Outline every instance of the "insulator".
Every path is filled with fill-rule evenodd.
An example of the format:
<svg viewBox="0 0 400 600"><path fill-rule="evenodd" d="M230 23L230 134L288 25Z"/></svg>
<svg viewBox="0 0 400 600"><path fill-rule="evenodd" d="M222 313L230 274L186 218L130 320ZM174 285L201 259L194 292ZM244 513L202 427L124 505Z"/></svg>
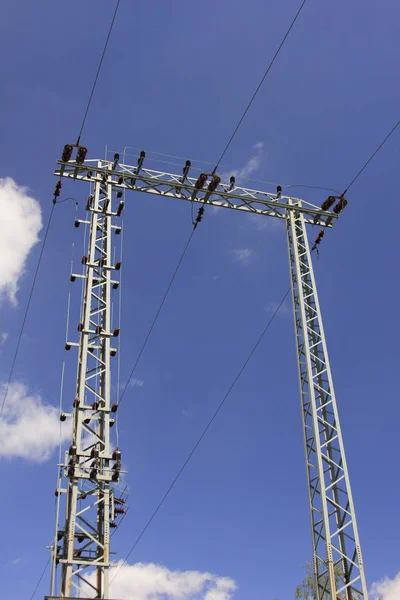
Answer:
<svg viewBox="0 0 400 600"><path fill-rule="evenodd" d="M99 449L95 447L93 447L91 451L91 458L96 458L96 460L99 456Z"/></svg>
<svg viewBox="0 0 400 600"><path fill-rule="evenodd" d="M115 264L115 270L120 270L122 265L122 261L117 261Z"/></svg>
<svg viewBox="0 0 400 600"><path fill-rule="evenodd" d="M57 534L57 541L60 541L64 536L64 531L58 531Z"/></svg>
<svg viewBox="0 0 400 600"><path fill-rule="evenodd" d="M221 180L220 176L214 175L208 187L208 190L212 192L214 192L217 188Z"/></svg>
<svg viewBox="0 0 400 600"><path fill-rule="evenodd" d="M87 176L90 180L92 176L92 171L90 170L88 170L87 172Z"/></svg>
<svg viewBox="0 0 400 600"><path fill-rule="evenodd" d="M118 164L119 160L119 158L120 158L118 153L115 153L114 156L114 160L112 168L112 170L115 170Z"/></svg>
<svg viewBox="0 0 400 600"><path fill-rule="evenodd" d="M119 460L120 462L122 454L120 450L119 449L115 449L113 452L112 456L112 460Z"/></svg>
<svg viewBox="0 0 400 600"><path fill-rule="evenodd" d="M115 514L126 514L126 512L124 508L119 507L115 507L114 510Z"/></svg>
<svg viewBox="0 0 400 600"><path fill-rule="evenodd" d="M117 504L125 504L125 499L117 497L114 498L114 503Z"/></svg>
<svg viewBox="0 0 400 600"><path fill-rule="evenodd" d="M119 475L120 475L119 471L115 471L112 476L112 481L117 482L119 479Z"/></svg>
<svg viewBox="0 0 400 600"><path fill-rule="evenodd" d="M138 164L139 162L139 161L144 159L146 155L145 156L145 151L141 151L140 154L140 158L138 160Z"/></svg>
<svg viewBox="0 0 400 600"><path fill-rule="evenodd" d="M58 497L59 493L57 489L56 489L54 493L55 496ZM60 539L62 538L57 538Z"/></svg>
<svg viewBox="0 0 400 600"><path fill-rule="evenodd" d="M123 191L121 190L119 190L116 195L116 196L118 199L122 198L123 194Z"/></svg>
<svg viewBox="0 0 400 600"><path fill-rule="evenodd" d="M207 174L203 173L201 173L198 178L196 182L194 187L197 189L202 189L205 184L207 180Z"/></svg>
<svg viewBox="0 0 400 600"><path fill-rule="evenodd" d="M83 330L83 323L79 323L77 327L77 330L80 332L84 331Z"/></svg>
<svg viewBox="0 0 400 600"><path fill-rule="evenodd" d="M61 162L68 162L71 158L73 150L73 146L68 144L64 146L64 147L61 160L63 161Z"/></svg>
<svg viewBox="0 0 400 600"><path fill-rule="evenodd" d="M117 209L117 216L121 216L124 206L124 201L120 201L120 202Z"/></svg>
<svg viewBox="0 0 400 600"><path fill-rule="evenodd" d="M72 456L68 464L72 467L76 465L78 460L76 456Z"/></svg>
<svg viewBox="0 0 400 600"><path fill-rule="evenodd" d="M60 421L63 422L66 420L67 415L65 413L61 413L60 416Z"/></svg>
<svg viewBox="0 0 400 600"><path fill-rule="evenodd" d="M122 229L121 227L116 227L115 230L115 234L118 235L121 233Z"/></svg>
<svg viewBox="0 0 400 600"><path fill-rule="evenodd" d="M120 329L118 328L114 328L113 333L113 337L118 337L119 333L120 333Z"/></svg>
<svg viewBox="0 0 400 600"><path fill-rule="evenodd" d="M54 197L59 197L61 192L62 184L61 180L60 180L58 181L57 181L55 186L54 193Z"/></svg>
<svg viewBox="0 0 400 600"><path fill-rule="evenodd" d="M113 357L116 355L117 351L118 350L114 348L110 348L110 356Z"/></svg>
<svg viewBox="0 0 400 600"><path fill-rule="evenodd" d="M75 219L74 223L74 227L77 228L79 228L80 224L80 221L77 219Z"/></svg>
<svg viewBox="0 0 400 600"><path fill-rule="evenodd" d="M101 333L102 329L101 325L97 325L95 330L98 335Z"/></svg>
<svg viewBox="0 0 400 600"><path fill-rule="evenodd" d="M85 160L87 152L87 148L83 146L80 146L78 149L77 155L76 157L76 161L78 164L82 164Z"/></svg>
<svg viewBox="0 0 400 600"><path fill-rule="evenodd" d="M72 274L70 276L70 282L75 282L76 278L76 276Z"/></svg>
<svg viewBox="0 0 400 600"><path fill-rule="evenodd" d="M120 185L123 184L123 176L119 176L118 180L118 184Z"/></svg>
<svg viewBox="0 0 400 600"><path fill-rule="evenodd" d="M185 167L183 169L183 173L191 167L191 162L190 160L186 160Z"/></svg>
<svg viewBox="0 0 400 600"><path fill-rule="evenodd" d="M115 413L118 409L118 404L114 403L111 407L111 412Z"/></svg>
<svg viewBox="0 0 400 600"><path fill-rule="evenodd" d="M102 183L107 183L108 178L108 174L107 173L103 173L102 176Z"/></svg>
<svg viewBox="0 0 400 600"><path fill-rule="evenodd" d="M71 349L71 345L67 342L66 341L64 348L65 346L65 350L68 351Z"/></svg>
<svg viewBox="0 0 400 600"><path fill-rule="evenodd" d="M114 290L118 289L119 285L119 282L114 282L113 285L113 289L116 289Z"/></svg>
<svg viewBox="0 0 400 600"><path fill-rule="evenodd" d="M346 206L348 202L344 197L341 197L337 205L333 208L333 212L334 212L337 214L339 214Z"/></svg>
<svg viewBox="0 0 400 600"><path fill-rule="evenodd" d="M115 522L111 521L110 524L110 528L117 528L118 526Z"/></svg>
<svg viewBox="0 0 400 600"><path fill-rule="evenodd" d="M75 457L77 450L77 446L74 444L73 444L69 447L68 454Z"/></svg>
<svg viewBox="0 0 400 600"><path fill-rule="evenodd" d="M199 209L196 219L196 223L202 222L201 221L203 216L204 210L205 210L203 204Z"/></svg>
<svg viewBox="0 0 400 600"><path fill-rule="evenodd" d="M95 468L91 469L90 474L90 479L96 479L97 475L97 470L98 469Z"/></svg>
<svg viewBox="0 0 400 600"><path fill-rule="evenodd" d="M75 407L75 408L79 406L80 404L80 400L77 396L73 401L73 407Z"/></svg>
<svg viewBox="0 0 400 600"><path fill-rule="evenodd" d="M322 203L321 208L322 210L327 211L328 211L335 202L335 198L334 196L330 196Z"/></svg>
<svg viewBox="0 0 400 600"><path fill-rule="evenodd" d="M93 204L94 198L93 194L90 194L88 197L87 203L85 208L86 208L87 212L91 208Z"/></svg>
<svg viewBox="0 0 400 600"><path fill-rule="evenodd" d="M104 201L103 206L103 212L106 213L108 209L110 203L110 199L108 198L107 197Z"/></svg>
<svg viewBox="0 0 400 600"><path fill-rule="evenodd" d="M97 411L99 407L99 402L95 401L96 402L93 402L91 406L92 408L92 410Z"/></svg>
<svg viewBox="0 0 400 600"><path fill-rule="evenodd" d="M114 419L110 419L109 422L109 427L113 427L115 422Z"/></svg>
<svg viewBox="0 0 400 600"><path fill-rule="evenodd" d="M83 265L87 264L88 260L88 256L84 255L86 256L82 256L81 262Z"/></svg>
<svg viewBox="0 0 400 600"><path fill-rule="evenodd" d="M277 198L280 198L282 194L282 187L283 186L279 185L277 187Z"/></svg>

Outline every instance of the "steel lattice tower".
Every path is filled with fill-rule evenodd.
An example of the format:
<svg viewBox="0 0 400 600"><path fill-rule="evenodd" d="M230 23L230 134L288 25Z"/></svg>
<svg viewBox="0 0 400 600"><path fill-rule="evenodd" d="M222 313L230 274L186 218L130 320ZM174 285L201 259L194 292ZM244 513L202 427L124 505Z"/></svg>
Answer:
<svg viewBox="0 0 400 600"><path fill-rule="evenodd" d="M301 199L283 196L280 188L274 193L237 187L233 179L225 186L213 173L210 184L205 188L206 174L197 179L189 177L190 161L186 162L182 175L151 170L143 167L145 155L142 151L136 167L103 160L87 161L59 161L60 168L55 171L56 176L94 183L94 195L89 199L87 207L91 213L89 242L85 281L84 316L80 331L77 394L73 414L73 437L70 452L63 467L68 481L67 488L58 490L67 494L65 528L57 529L53 552L52 598L66 598L79 587L77 580L86 579L85 571L96 569L97 575L92 597L108 599L108 573L110 565L109 528L115 504L112 481L118 478L121 462L120 454L111 454L109 435L111 418L110 395L110 341L113 336L110 326L110 286L118 283L111 280L111 272L120 265L111 265L110 244L112 218L121 214L124 202L120 200L116 212L112 212L112 195L114 191L120 199L126 189L213 206L282 219L286 222L296 341L311 523L316 600L368 600L368 596L354 507L316 286L306 229L307 223L331 229L347 200L333 197L320 208ZM62 566L61 585L57 596L54 581L57 562ZM88 527L88 515L91 511L97 525L93 530ZM64 540L61 554L57 552L57 540L62 535ZM85 433L95 435L95 442L85 443ZM76 548L80 538L84 542L81 554ZM93 388L92 379L98 379L98 389ZM332 213L329 209L337 199L338 203ZM78 502L85 502L83 509L78 507Z"/></svg>

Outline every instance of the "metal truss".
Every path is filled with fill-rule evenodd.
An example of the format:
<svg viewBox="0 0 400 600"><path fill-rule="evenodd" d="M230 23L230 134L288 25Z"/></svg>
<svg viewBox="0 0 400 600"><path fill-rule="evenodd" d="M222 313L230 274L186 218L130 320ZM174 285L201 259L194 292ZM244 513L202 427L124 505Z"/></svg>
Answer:
<svg viewBox="0 0 400 600"><path fill-rule="evenodd" d="M110 403L111 358L118 351L111 344L120 331L111 327L111 298L112 288L117 289L119 284L113 275L120 269L120 263L112 264L112 235L121 231L112 222L115 215L112 211L112 186L105 174L101 176L96 172L93 178L94 192L90 196L86 207L90 220L77 220L74 225L87 224L89 228L87 255L82 258L84 274L71 274L71 282L82 277L84 281L84 295L81 321L78 325L79 342L66 341L66 349L76 346L78 350L76 392L72 413L61 413L61 421L72 418L72 443L65 456L65 462L60 466L67 484L57 488L58 505L57 514L60 514L60 501L65 509L65 522L61 527L57 521L55 538L52 548L52 563L51 594L57 594L56 569L61 566L61 580L59 586L59 597L64 598L74 596L78 598L82 584L93 598L108 599L110 558L110 527L116 526L115 516L124 512L125 499L118 496L115 487L119 480L121 467L121 453L119 449L112 450L110 442L110 428L114 423L114 416L117 406Z"/></svg>
<svg viewBox="0 0 400 600"><path fill-rule="evenodd" d="M143 167L143 159L139 159L138 166L119 164L117 170L113 168L114 164L104 160L89 160L82 164L71 162L65 163L58 161L61 167L55 171L56 175L88 182L92 181L96 173L103 173L106 169L111 185L122 194L123 190L132 190L165 197L179 199L224 208L239 210L246 213L257 214L275 218L286 219L286 211L291 210L294 202L299 211L303 213L306 223L310 223L325 227L331 227L338 217L334 212L324 211L320 208L306 201L270 192L260 191L222 183L214 192L207 189L196 189L196 179L188 176L189 167L184 167L182 175L174 174L152 170Z"/></svg>
<svg viewBox="0 0 400 600"><path fill-rule="evenodd" d="M330 367L304 218L299 211L288 211L287 222L287 234L291 277L302 412L307 469L313 550L313 566L317 587L316 600L367 600L368 596L361 551L351 490Z"/></svg>
<svg viewBox="0 0 400 600"><path fill-rule="evenodd" d="M69 486L56 492L66 494L66 521L64 529L57 529L53 550L53 569L51 595L55 593L55 570L58 563L62 565L60 597L66 600L83 580L90 585L95 598L108 599L108 572L110 564L109 530L117 500L110 486L120 468L120 454L111 454L109 428L113 421L110 403L110 356L116 351L111 348L111 340L116 333L110 330L110 288L119 286L111 277L111 272L119 266L111 264L110 239L112 229L120 230L110 223L114 216L120 216L124 206L123 195L128 190L286 220L289 252L307 470L317 600L368 600L362 557L342 439L306 230L306 223L331 228L348 200L342 197L329 197L320 208L303 200L283 195L280 189L273 193L234 186L233 177L228 185L215 180L215 173L211 174L211 183L204 188L205 181L189 177L190 161L186 162L181 175L151 170L144 167L145 153L141 153L136 166L118 164L119 156L115 155L114 162L103 160L85 160L86 149L78 148L78 161L65 159L58 162L55 176L94 183L94 195L89 197L87 208L91 212L88 255L86 259L85 296L79 343L66 343L79 347L77 394L72 415L73 425L73 442L63 467ZM111 209L113 191L120 202L114 213ZM97 572L95 584L89 582L87 571ZM337 198L339 203L332 212L328 211ZM66 147L65 155L71 156L72 146ZM60 539L64 539L63 548L56 546ZM55 188L59 194L60 180ZM114 468L110 467L111 460L115 460Z"/></svg>

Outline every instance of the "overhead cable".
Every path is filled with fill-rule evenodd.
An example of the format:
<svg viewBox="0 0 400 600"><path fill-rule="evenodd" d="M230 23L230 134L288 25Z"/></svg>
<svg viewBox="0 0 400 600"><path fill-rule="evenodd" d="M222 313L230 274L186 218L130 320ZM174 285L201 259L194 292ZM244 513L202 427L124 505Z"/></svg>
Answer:
<svg viewBox="0 0 400 600"><path fill-rule="evenodd" d="M372 160L380 150L386 142L394 132L399 125L400 124L400 120L399 120L380 144L370 157L362 167L347 187L343 193L342 196L344 196L350 188L355 182L363 172Z"/></svg>
<svg viewBox="0 0 400 600"><path fill-rule="evenodd" d="M248 364L264 337L290 292L290 286L285 293L276 309L243 364L228 390L196 442L160 501L133 544L124 560L119 566L110 584L115 580L118 574L129 558L164 503L199 446L213 422L216 418L239 379Z"/></svg>
<svg viewBox="0 0 400 600"><path fill-rule="evenodd" d="M105 44L103 50L94 81L89 98L84 115L82 123L77 140L77 145L80 145L80 140L86 120L89 110L93 96L96 86L108 45L111 34L120 4L120 0L118 0L116 6L109 29Z"/></svg>
<svg viewBox="0 0 400 600"><path fill-rule="evenodd" d="M39 270L51 223L55 206L54 201L53 203L49 217L45 234L39 256L27 303L21 327L16 348L14 354L10 371L4 394L0 411L0 419L2 417L11 381L13 374L18 353L27 318Z"/></svg>
<svg viewBox="0 0 400 600"><path fill-rule="evenodd" d="M125 385L119 400L119 404L120 404L135 372L137 366L143 353L149 339L160 314L164 304L184 258L187 251L190 243L194 234L195 228L193 228L177 264L177 265L169 282L166 290L152 323L144 341L138 355L130 374L128 380Z"/></svg>
<svg viewBox="0 0 400 600"><path fill-rule="evenodd" d="M49 565L50 561L50 555L43 570L41 574L34 590L31 596L30 600L33 600L35 596L41 582Z"/></svg>
<svg viewBox="0 0 400 600"><path fill-rule="evenodd" d="M215 167L214 171L216 171L227 151L239 128L252 104L269 72L272 67L284 44L293 27L303 8L307 0L303 0L303 1L294 18L291 23L266 70L262 78L249 102L246 107L230 138L225 147Z"/></svg>

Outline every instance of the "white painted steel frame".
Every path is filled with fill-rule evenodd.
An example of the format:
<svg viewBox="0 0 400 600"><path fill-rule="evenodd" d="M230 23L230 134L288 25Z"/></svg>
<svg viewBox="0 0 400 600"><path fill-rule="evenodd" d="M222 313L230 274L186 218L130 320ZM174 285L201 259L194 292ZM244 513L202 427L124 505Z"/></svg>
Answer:
<svg viewBox="0 0 400 600"><path fill-rule="evenodd" d="M56 568L61 565L61 580L58 593L61 598L78 595L82 581L93 591L93 598L109 599L110 537L110 524L114 515L114 490L111 446L110 441L110 427L114 422L110 404L111 369L110 356L113 333L111 329L111 285L115 280L110 277L113 271L111 246L113 226L112 221L112 185L98 173L94 178L94 192L89 210L90 214L88 247L84 278L84 295L79 337L79 343L69 342L70 346L78 346L78 361L76 391L76 398L73 404L72 421L72 444L62 466L68 485L57 490L59 502L64 495L65 513L65 523L61 528L57 522L55 539L52 550L52 560L51 595L56 594ZM89 581L88 574L96 571L95 581Z"/></svg>
<svg viewBox="0 0 400 600"><path fill-rule="evenodd" d="M89 161L81 165L71 161L67 163L57 162L62 166L55 171L55 175L90 182L96 172L103 172L108 169L110 181L115 188L121 190L132 190L160 196L179 199L218 207L238 210L249 213L284 219L286 218L286 210L291 210L291 202L294 201L305 217L306 222L316 224L323 227L331 227L338 217L335 213L323 211L318 207L306 201L282 195L278 199L276 193L261 191L235 186L232 191L228 191L229 184L221 183L219 187L214 193L207 190L207 183L203 189L198 190L194 187L197 178L185 177L181 175L147 169L141 166L138 172L138 167L122 164L118 166L118 170L112 170L112 162L101 160ZM117 182L122 176L123 182Z"/></svg>
<svg viewBox="0 0 400 600"><path fill-rule="evenodd" d="M317 586L317 600L368 600L368 594L350 484L324 332L304 219L299 211L287 211L287 231L296 341L301 398L312 536L314 573Z"/></svg>
<svg viewBox="0 0 400 600"><path fill-rule="evenodd" d="M57 176L95 183L96 192L95 209L92 213L91 230L96 231L99 220L107 223L107 236L110 230L111 212L111 194L113 188L121 198L125 189L242 211L286 220L292 285L296 338L308 480L315 576L317 585L317 600L367 600L368 596L349 480L315 282L305 226L308 222L324 227L332 227L338 217L335 213L325 211L300 199L239 187L228 190L228 185L221 184L219 190L210 193L206 187L201 190L195 189L196 178L146 169L140 161L140 166L120 165L113 171L111 161L95 160L83 164L59 162L60 167L54 172ZM62 591L66 595L71 586L67 583L80 576L83 569L96 566L98 573L97 588L93 591L108 599L107 573L109 565L107 510L109 484L108 467L110 459L109 438L102 440L104 454L102 459L104 479L100 484L93 486L94 504L102 524L95 534L88 536L88 544L96 545L98 558L83 563L74 558L74 539L77 518L82 518L76 507L79 496L77 481L88 476L76 474L70 478L67 510L68 538L64 546ZM102 357L99 361L103 382L100 392L94 392L82 378L87 368L82 366L78 375L78 392L82 394L83 389L109 406L109 342L96 340L102 349ZM89 343L95 341L95 333L87 331L91 323L90 303L85 303L85 327L79 343L81 360L87 360ZM88 408L82 406L74 412L74 440L79 440L82 458L86 456L81 437L83 431L89 429L82 423ZM93 298L93 273L102 274L91 249L86 278L86 298ZM105 330L109 333L109 270L102 284L106 290L104 307L101 312ZM107 193L100 197L100 180L107 173ZM103 411L103 435L108 430L109 408ZM106 196L110 199L106 217L100 217ZM99 253L98 258L104 254L110 262L108 242ZM87 525L79 530L90 534ZM84 469L75 467L77 471L84 473ZM56 549L52 560L56 562Z"/></svg>

